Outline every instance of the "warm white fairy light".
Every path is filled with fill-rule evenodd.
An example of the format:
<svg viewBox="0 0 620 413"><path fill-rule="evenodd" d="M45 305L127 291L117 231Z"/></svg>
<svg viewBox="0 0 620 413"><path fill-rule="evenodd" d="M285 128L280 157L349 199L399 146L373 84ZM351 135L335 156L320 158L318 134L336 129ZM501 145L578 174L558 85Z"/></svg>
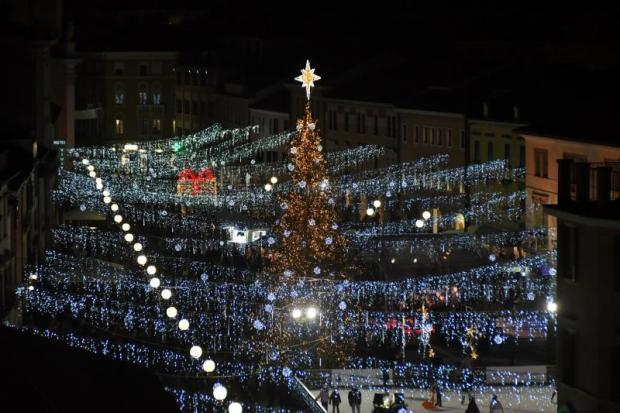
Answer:
<svg viewBox="0 0 620 413"><path fill-rule="evenodd" d="M178 324L178 328L182 331L185 331L189 329L189 321L186 319L181 319Z"/></svg>
<svg viewBox="0 0 620 413"><path fill-rule="evenodd" d="M380 200L374 200L373 202L373 206L376 208L380 208L382 204Z"/></svg>
<svg viewBox="0 0 620 413"><path fill-rule="evenodd" d="M242 413L243 409L241 404L237 402L233 402L229 405L228 409L228 412L231 413Z"/></svg>
<svg viewBox="0 0 620 413"><path fill-rule="evenodd" d="M117 223L121 223L123 219L121 215L118 214L114 216L114 221Z"/></svg>
<svg viewBox="0 0 620 413"><path fill-rule="evenodd" d="M103 189L103 184L99 183L96 184L96 189L99 190Z"/></svg>
<svg viewBox="0 0 620 413"><path fill-rule="evenodd" d="M129 231L131 227L130 228L130 224L126 223L123 223L121 227L123 231Z"/></svg>
<svg viewBox="0 0 620 413"><path fill-rule="evenodd" d="M126 233L124 237L125 241L130 242L131 242L135 239L134 238L133 234L129 233Z"/></svg>
<svg viewBox="0 0 620 413"><path fill-rule="evenodd" d="M110 207L113 212L114 212L118 211L119 207L118 205L114 203L115 204L110 205L112 206Z"/></svg>
<svg viewBox="0 0 620 413"><path fill-rule="evenodd" d="M264 187L266 191L271 191L273 187L270 183L266 183Z"/></svg>
<svg viewBox="0 0 620 413"><path fill-rule="evenodd" d="M421 228L424 227L424 222L425 221L417 219L419 220L416 220L415 225L417 228Z"/></svg>
<svg viewBox="0 0 620 413"><path fill-rule="evenodd" d="M105 196L103 200L103 201L105 204L109 204L111 202L111 198L109 196Z"/></svg>
<svg viewBox="0 0 620 413"><path fill-rule="evenodd" d="M422 214L423 219L426 220L430 219L431 215L432 214L428 211L424 211Z"/></svg>
<svg viewBox="0 0 620 413"><path fill-rule="evenodd" d="M223 401L227 396L227 390L224 386L219 383L216 383L213 387L213 396L216 400L221 401Z"/></svg>
<svg viewBox="0 0 620 413"><path fill-rule="evenodd" d="M153 265L149 265L146 270L149 275L154 275L157 271L156 267Z"/></svg>
<svg viewBox="0 0 620 413"><path fill-rule="evenodd" d="M176 318L176 317L178 313L177 309L173 306L169 307L168 307L166 311L166 315L170 318Z"/></svg>
<svg viewBox="0 0 620 413"><path fill-rule="evenodd" d="M274 176L273 175L270 179L271 184L276 184L278 182L278 178Z"/></svg>
<svg viewBox="0 0 620 413"><path fill-rule="evenodd" d="M82 163L83 165L87 165L89 164L89 160L87 159L82 159Z"/></svg>
<svg viewBox="0 0 620 413"><path fill-rule="evenodd" d="M375 214L375 210L373 208L369 207L368 209L367 207L366 214L369 216L373 216Z"/></svg>
<svg viewBox="0 0 620 413"><path fill-rule="evenodd" d="M94 178L96 177L96 173L94 171L90 171L89 174L90 177Z"/></svg>
<svg viewBox="0 0 620 413"><path fill-rule="evenodd" d="M195 345L190 348L190 354L192 358L198 359L201 357L202 353L202 349L200 346L196 345Z"/></svg>
<svg viewBox="0 0 620 413"><path fill-rule="evenodd" d="M171 298L172 294L171 290L169 289L163 289L161 292L161 296L164 300L168 300Z"/></svg>
<svg viewBox="0 0 620 413"><path fill-rule="evenodd" d="M144 255L139 255L137 258L137 263L141 265L145 265L147 261L147 257Z"/></svg>
<svg viewBox="0 0 620 413"><path fill-rule="evenodd" d="M109 190L104 190L102 193L104 197L109 197L110 195L110 194Z"/></svg>
<svg viewBox="0 0 620 413"><path fill-rule="evenodd" d="M90 172L94 171L94 167L93 165L89 165L87 168L89 172Z"/></svg>
<svg viewBox="0 0 620 413"><path fill-rule="evenodd" d="M154 277L150 279L149 283L151 287L155 289L159 288L160 284L161 283L159 278L155 277Z"/></svg>
<svg viewBox="0 0 620 413"><path fill-rule="evenodd" d="M210 373L214 371L216 367L216 365L214 361L210 359L206 359L208 360L205 360L202 366L203 370L208 373Z"/></svg>
<svg viewBox="0 0 620 413"><path fill-rule="evenodd" d="M139 252L141 251L143 247L141 243L137 242L139 243L135 243L133 246L134 251Z"/></svg>

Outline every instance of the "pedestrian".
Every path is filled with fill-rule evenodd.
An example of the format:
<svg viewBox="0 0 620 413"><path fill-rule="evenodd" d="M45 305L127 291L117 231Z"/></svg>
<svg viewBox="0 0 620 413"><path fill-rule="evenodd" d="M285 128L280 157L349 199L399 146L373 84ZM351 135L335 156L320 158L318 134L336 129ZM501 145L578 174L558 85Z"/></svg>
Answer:
<svg viewBox="0 0 620 413"><path fill-rule="evenodd" d="M490 404L490 408L489 412L492 413L504 413L503 407L501 403L497 398L497 394L493 394Z"/></svg>
<svg viewBox="0 0 620 413"><path fill-rule="evenodd" d="M329 394L328 390L327 385L324 385L319 393L315 399L315 400L319 400L325 411L328 411L329 399Z"/></svg>
<svg viewBox="0 0 620 413"><path fill-rule="evenodd" d="M436 384L434 387L435 395L435 406L440 407L442 407L442 394L439 385Z"/></svg>
<svg viewBox="0 0 620 413"><path fill-rule="evenodd" d="M332 405L332 413L340 413L339 408L339 406L341 402L341 397L337 388L335 388L329 398L330 401Z"/></svg>
<svg viewBox="0 0 620 413"><path fill-rule="evenodd" d="M349 391L348 396L348 401L351 407L352 411L352 413L361 413L361 404L362 396L360 390L356 387L354 387Z"/></svg>
<svg viewBox="0 0 620 413"><path fill-rule="evenodd" d="M475 401L475 398L472 396L470 396L468 406L465 412L466 413L480 413L480 411Z"/></svg>

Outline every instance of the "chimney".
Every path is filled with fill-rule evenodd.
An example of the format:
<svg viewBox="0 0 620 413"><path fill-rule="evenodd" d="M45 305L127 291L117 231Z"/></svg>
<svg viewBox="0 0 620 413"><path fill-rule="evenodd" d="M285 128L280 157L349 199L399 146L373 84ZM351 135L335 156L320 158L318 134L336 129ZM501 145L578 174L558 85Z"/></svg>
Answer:
<svg viewBox="0 0 620 413"><path fill-rule="evenodd" d="M571 201L570 189L571 185L571 171L573 164L573 159L557 159L558 167L558 205L563 206L567 204Z"/></svg>
<svg viewBox="0 0 620 413"><path fill-rule="evenodd" d="M611 192L611 176L612 168L608 166L596 167L596 197L597 201L602 202L609 201Z"/></svg>
<svg viewBox="0 0 620 413"><path fill-rule="evenodd" d="M585 202L589 201L590 185L590 164L586 162L580 162L575 164L576 188L576 202Z"/></svg>
<svg viewBox="0 0 620 413"><path fill-rule="evenodd" d="M514 106L513 104L513 117L515 121L519 121L520 119L520 115L519 106L515 104Z"/></svg>

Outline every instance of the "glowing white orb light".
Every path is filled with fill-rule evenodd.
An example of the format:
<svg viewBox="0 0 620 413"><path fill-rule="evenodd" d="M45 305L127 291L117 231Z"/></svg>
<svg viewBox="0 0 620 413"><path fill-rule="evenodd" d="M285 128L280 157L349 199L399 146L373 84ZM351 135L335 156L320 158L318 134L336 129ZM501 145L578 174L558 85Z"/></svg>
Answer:
<svg viewBox="0 0 620 413"><path fill-rule="evenodd" d="M422 216L424 220L426 220L430 219L431 215L432 214L428 211L423 211Z"/></svg>
<svg viewBox="0 0 620 413"><path fill-rule="evenodd" d="M228 408L228 412L231 413L242 413L242 406L240 403L236 402L232 402L229 406Z"/></svg>
<svg viewBox="0 0 620 413"><path fill-rule="evenodd" d="M159 287L161 283L159 278L155 277L154 277L152 278L151 278L149 283L152 288L159 288Z"/></svg>
<svg viewBox="0 0 620 413"><path fill-rule="evenodd" d="M90 177L94 178L96 177L96 173L94 171L90 171L89 174Z"/></svg>
<svg viewBox="0 0 620 413"><path fill-rule="evenodd" d="M130 228L130 224L126 223L122 224L122 227L121 227L123 231L129 231L131 227Z"/></svg>
<svg viewBox="0 0 620 413"><path fill-rule="evenodd" d="M271 191L273 187L272 186L271 184L267 183L264 187L266 191Z"/></svg>
<svg viewBox="0 0 620 413"><path fill-rule="evenodd" d="M549 301L547 304L547 310L552 313L553 313L557 312L558 306L554 301Z"/></svg>
<svg viewBox="0 0 620 413"><path fill-rule="evenodd" d="M200 346L196 345L195 345L190 348L190 354L192 358L198 359L201 357L202 353L202 349Z"/></svg>
<svg viewBox="0 0 620 413"><path fill-rule="evenodd" d="M127 242L131 242L135 239L134 238L133 234L129 233L126 233L124 238Z"/></svg>
<svg viewBox="0 0 620 413"><path fill-rule="evenodd" d="M214 371L216 367L216 365L214 361L210 359L208 359L203 363L202 367L205 372L210 373Z"/></svg>
<svg viewBox="0 0 620 413"><path fill-rule="evenodd" d="M94 166L92 165L90 165L87 167L88 171L94 171Z"/></svg>
<svg viewBox="0 0 620 413"><path fill-rule="evenodd" d="M296 308L292 310L292 317L295 319L299 319L301 317L302 313L302 311L301 310Z"/></svg>
<svg viewBox="0 0 620 413"><path fill-rule="evenodd" d="M123 219L121 215L118 214L114 216L114 221L117 223L121 223Z"/></svg>
<svg viewBox="0 0 620 413"><path fill-rule="evenodd" d="M103 188L103 184L99 183L96 184L96 189L98 190L102 190ZM99 179L98 177L97 179Z"/></svg>
<svg viewBox="0 0 620 413"><path fill-rule="evenodd" d="M273 175L270 179L271 184L276 184L278 182L278 178L274 176Z"/></svg>
<svg viewBox="0 0 620 413"><path fill-rule="evenodd" d="M166 311L166 315L170 318L174 318L176 317L178 313L176 308L172 306L170 307L168 307Z"/></svg>
<svg viewBox="0 0 620 413"><path fill-rule="evenodd" d="M157 271L156 267L153 265L149 265L147 268L147 273L150 275L154 275Z"/></svg>
<svg viewBox="0 0 620 413"><path fill-rule="evenodd" d="M316 308L314 307L310 307L306 309L306 317L309 319L313 319L317 316L318 312Z"/></svg>
<svg viewBox="0 0 620 413"><path fill-rule="evenodd" d="M373 206L376 208L380 208L382 204L380 200L374 200L373 202Z"/></svg>
<svg viewBox="0 0 620 413"><path fill-rule="evenodd" d="M114 204L112 204L110 208L111 208L111 210L115 212L118 211L119 207L115 202Z"/></svg>
<svg viewBox="0 0 620 413"><path fill-rule="evenodd" d="M111 198L108 196L104 196L104 199L103 200L105 204L109 204L111 202Z"/></svg>
<svg viewBox="0 0 620 413"><path fill-rule="evenodd" d="M368 209L367 207L366 214L369 216L373 216L375 212L375 210L373 208L369 207Z"/></svg>
<svg viewBox="0 0 620 413"><path fill-rule="evenodd" d="M162 298L166 300L169 300L171 298L172 294L171 290L169 289L163 289L161 293Z"/></svg>
<svg viewBox="0 0 620 413"><path fill-rule="evenodd" d="M213 387L213 397L218 401L223 401L227 396L227 390L222 384L218 383L216 383Z"/></svg>
<svg viewBox="0 0 620 413"><path fill-rule="evenodd" d="M417 228L421 228L424 227L424 222L425 221L417 219L419 220L416 220L415 225Z"/></svg>
<svg viewBox="0 0 620 413"><path fill-rule="evenodd" d="M89 164L89 160L87 159L82 159L82 164L87 165Z"/></svg>
<svg viewBox="0 0 620 413"><path fill-rule="evenodd" d="M102 184L102 180L99 176L98 178L96 178L95 182L98 184Z"/></svg>
<svg viewBox="0 0 620 413"><path fill-rule="evenodd" d="M138 252L142 250L142 248L143 248L141 243L135 243L133 247L134 251Z"/></svg>
<svg viewBox="0 0 620 413"><path fill-rule="evenodd" d="M109 190L104 190L102 193L104 197L109 197L110 195L110 194Z"/></svg>
<svg viewBox="0 0 620 413"><path fill-rule="evenodd" d="M138 264L143 265L145 265L147 261L147 257L145 255L141 255L137 257L137 260Z"/></svg>
<svg viewBox="0 0 620 413"><path fill-rule="evenodd" d="M189 321L186 319L181 319L178 324L179 329L183 331L185 331L189 329Z"/></svg>

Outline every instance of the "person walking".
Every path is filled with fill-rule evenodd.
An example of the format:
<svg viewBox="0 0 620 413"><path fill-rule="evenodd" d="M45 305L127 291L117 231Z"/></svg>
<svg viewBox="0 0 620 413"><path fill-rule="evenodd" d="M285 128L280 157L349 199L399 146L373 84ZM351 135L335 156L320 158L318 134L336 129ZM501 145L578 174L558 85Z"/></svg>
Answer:
<svg viewBox="0 0 620 413"><path fill-rule="evenodd" d="M341 397L337 388L335 388L329 398L330 401L332 405L332 413L340 413L339 408L339 406L341 402Z"/></svg>
<svg viewBox="0 0 620 413"><path fill-rule="evenodd" d="M361 404L362 396L360 390L356 388L358 387L354 387L349 391L348 396L348 401L353 413L361 413Z"/></svg>
<svg viewBox="0 0 620 413"><path fill-rule="evenodd" d="M503 407L501 403L498 399L496 394L493 394L492 398L491 399L489 412L492 413L504 413Z"/></svg>
<svg viewBox="0 0 620 413"><path fill-rule="evenodd" d="M480 411L475 401L475 397L471 396L470 395L468 407L465 412L466 413L480 413Z"/></svg>
<svg viewBox="0 0 620 413"><path fill-rule="evenodd" d="M329 399L329 394L328 390L327 385L324 385L319 393L315 399L316 400L320 400L321 405L322 405L326 412L328 411Z"/></svg>

